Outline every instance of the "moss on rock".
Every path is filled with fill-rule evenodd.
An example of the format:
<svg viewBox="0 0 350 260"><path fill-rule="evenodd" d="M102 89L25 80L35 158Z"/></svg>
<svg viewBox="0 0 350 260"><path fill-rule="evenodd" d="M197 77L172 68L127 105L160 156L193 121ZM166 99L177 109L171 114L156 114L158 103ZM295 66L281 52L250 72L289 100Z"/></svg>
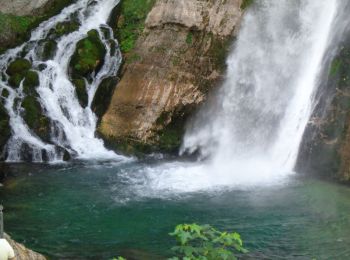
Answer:
<svg viewBox="0 0 350 260"><path fill-rule="evenodd" d="M77 97L81 106L85 108L88 104L88 93L87 95L85 80L81 78L77 79L73 79L72 82L75 87L76 91Z"/></svg>
<svg viewBox="0 0 350 260"><path fill-rule="evenodd" d="M73 3L76 0L50 0L46 5L41 8L34 10L31 15L24 16L20 16L12 14L5 14L0 12L0 53L4 52L5 50L16 46L28 40L30 36L30 32L36 27L43 21L57 14L65 7Z"/></svg>
<svg viewBox="0 0 350 260"><path fill-rule="evenodd" d="M55 28L55 32L56 36L60 37L61 36L68 34L75 31L79 29L79 25L80 26L78 22L73 20L74 21L65 21L57 24Z"/></svg>
<svg viewBox="0 0 350 260"><path fill-rule="evenodd" d="M72 79L83 77L90 79L90 75L94 72L97 73L103 64L105 55L106 55L106 51L104 46L100 39L98 32L96 30L92 30L88 32L88 36L77 43L76 50L72 57L70 64L70 71Z"/></svg>
<svg viewBox="0 0 350 260"><path fill-rule="evenodd" d="M11 135L11 130L9 122L10 119L4 106L0 103L0 134L1 132L0 139L0 160L3 160L4 155L3 154L3 149L9 139Z"/></svg>
<svg viewBox="0 0 350 260"><path fill-rule="evenodd" d="M20 58L12 62L11 62L6 71L7 74L11 76L17 74L23 74L23 73L28 71L31 67L31 64L29 60Z"/></svg>
<svg viewBox="0 0 350 260"><path fill-rule="evenodd" d="M40 80L39 82L39 77L37 72L31 70L27 72L24 80L23 85L24 92L28 95L36 95L35 88L39 86Z"/></svg>
<svg viewBox="0 0 350 260"><path fill-rule="evenodd" d="M28 60L20 58L12 62L11 62L6 71L6 72L10 77L8 81L11 86L16 88L19 87L19 86L21 82L25 77L27 73L31 68L31 64Z"/></svg>
<svg viewBox="0 0 350 260"><path fill-rule="evenodd" d="M23 100L21 105L24 111L23 118L26 123L30 129L32 129L40 138L46 142L50 142L50 120L44 115L40 104L36 97L32 96L26 96Z"/></svg>
<svg viewBox="0 0 350 260"><path fill-rule="evenodd" d="M53 58L57 50L57 44L55 40L54 40L51 39L44 42L42 47L42 51L41 55L43 60L45 60L45 61Z"/></svg>
<svg viewBox="0 0 350 260"><path fill-rule="evenodd" d="M113 92L116 86L118 81L118 77L111 77L103 80L97 90L94 97L92 104L92 109L98 117L99 118L101 118L108 108L110 103Z"/></svg>
<svg viewBox="0 0 350 260"><path fill-rule="evenodd" d="M5 98L7 98L9 95L9 91L8 90L4 88L2 91L1 96Z"/></svg>
<svg viewBox="0 0 350 260"><path fill-rule="evenodd" d="M125 0L121 2L121 6L119 10L120 14L116 19L117 20L116 27L117 32L116 34L120 43L121 50L124 54L130 51L135 47L136 41L143 31L144 27L144 23L149 12L155 4L156 0Z"/></svg>

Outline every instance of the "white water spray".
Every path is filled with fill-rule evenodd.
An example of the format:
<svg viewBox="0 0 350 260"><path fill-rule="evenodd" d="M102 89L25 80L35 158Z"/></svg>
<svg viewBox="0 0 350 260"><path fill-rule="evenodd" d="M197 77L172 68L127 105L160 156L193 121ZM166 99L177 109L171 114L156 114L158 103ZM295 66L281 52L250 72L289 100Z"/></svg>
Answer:
<svg viewBox="0 0 350 260"><path fill-rule="evenodd" d="M47 143L34 134L25 123L22 117L20 102L25 96L22 87L14 89L9 86L7 74L0 82L0 94L4 88L10 93L5 102L5 106L10 116L10 123L12 130L12 136L7 145L7 161L23 161L23 153L30 153L33 161L40 162L44 160L44 153L47 161L63 160L63 148L83 159L119 159L123 158L104 148L103 142L95 137L97 119L90 106L96 91L103 79L117 74L121 61L121 55L119 49L115 47L119 45L114 39L112 30L107 24L111 11L119 2L119 0L99 0L95 1L85 0L80 0L65 9L58 15L41 24L37 29L33 31L30 40L26 43L19 47L8 51L0 57L0 70L5 72L9 63L19 57L24 50L29 50L23 57L33 63L33 69L39 74L40 86L35 90L40 94L38 98L46 115L51 121L51 141ZM103 66L94 77L91 83L87 83L88 105L85 109L80 105L76 95L75 88L69 79L68 70L70 59L74 53L76 44L82 39L86 37L88 32L93 29L97 30L103 44L106 50L106 54ZM47 39L52 29L60 22L69 21L75 16L79 21L80 25L79 29L57 39L57 50L53 59L45 61L38 54L40 40ZM23 152L23 144L27 145L27 151ZM45 69L38 69L44 65Z"/></svg>
<svg viewBox="0 0 350 260"><path fill-rule="evenodd" d="M282 183L286 176L292 174L302 137L315 103L314 96L317 90L321 71L325 64L328 49L336 36L336 18L341 9L343 2L339 0L316 1L312 0L259 0L246 14L234 49L228 59L228 67L227 78L219 92L199 113L185 135L182 151L191 153L198 150L204 159L194 165L185 163L174 163L148 169L148 181L154 189L189 192L226 186L248 186Z"/></svg>
<svg viewBox="0 0 350 260"><path fill-rule="evenodd" d="M228 59L228 75L225 83L213 104L202 113L194 125L188 132L185 138L183 149L191 151L199 149L204 156L209 156L213 164L233 166L237 161L245 161L250 164L257 162L265 162L266 167L275 170L292 171L294 166L303 133L313 107L313 95L317 89L319 74L322 68L325 55L331 39L333 23L337 14L338 0L323 1L303 0L294 1L284 0L263 0L257 2L256 7L247 13L234 51ZM203 116L212 123L206 124L201 123Z"/></svg>

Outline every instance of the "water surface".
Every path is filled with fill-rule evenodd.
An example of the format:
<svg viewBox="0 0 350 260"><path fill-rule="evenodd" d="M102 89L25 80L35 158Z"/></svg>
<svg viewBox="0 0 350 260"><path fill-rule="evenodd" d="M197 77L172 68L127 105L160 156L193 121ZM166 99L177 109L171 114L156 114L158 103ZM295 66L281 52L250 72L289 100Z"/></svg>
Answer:
<svg viewBox="0 0 350 260"><path fill-rule="evenodd" d="M161 259L172 255L169 249L174 243L168 234L176 224L186 222L208 223L222 230L236 231L240 232L250 253L241 258L248 259L350 259L350 189L347 187L292 175L281 181L263 185L213 187L207 190L198 190L191 192L151 185L154 181L146 173L151 168L155 169L159 167L156 162L102 163L77 163L58 165L10 165L8 170L17 177L10 178L0 190L0 201L5 207L6 231L19 241L36 250L56 259L107 259L118 255L122 255L139 259ZM198 181L188 176L184 183Z"/></svg>

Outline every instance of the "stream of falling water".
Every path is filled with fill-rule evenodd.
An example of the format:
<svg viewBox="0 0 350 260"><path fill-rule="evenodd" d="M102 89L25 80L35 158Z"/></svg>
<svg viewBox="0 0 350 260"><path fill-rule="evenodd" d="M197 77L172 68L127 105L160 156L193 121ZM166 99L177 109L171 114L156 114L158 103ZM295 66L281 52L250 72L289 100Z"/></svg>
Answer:
<svg viewBox="0 0 350 260"><path fill-rule="evenodd" d="M80 0L66 8L58 15L41 24L32 32L30 40L21 46L10 50L0 56L0 69L3 73L3 77L0 81L0 94L3 89L8 89L9 95L5 101L5 106L10 116L10 123L12 131L12 136L7 145L7 161L21 161L30 155L30 161L38 162L47 161L62 161L65 150L81 159L121 159L122 157L106 149L102 141L95 137L97 118L91 109L91 104L98 86L105 78L116 75L121 62L121 56L117 42L114 38L112 30L107 24L111 11L118 4L120 0ZM19 57L25 58L33 64L33 70L39 74L40 85L36 90L45 115L50 119L51 128L50 141L46 142L33 133L23 119L23 110L20 105L26 94L23 90L23 82L18 89L12 88L8 82L9 77L6 73L7 66ZM92 82L87 82L88 105L85 109L79 103L75 89L68 75L69 63L78 42L87 36L88 31L96 29L106 50L103 66L93 78ZM40 54L41 40L46 39L58 23L69 21L74 18L78 20L80 25L78 30L62 36L57 39L57 51L52 59L45 61Z"/></svg>
<svg viewBox="0 0 350 260"><path fill-rule="evenodd" d="M340 15L346 3L340 0L315 1L311 0L258 0L246 14L236 44L227 61L228 70L225 82L219 91L199 113L189 126L183 142L182 153L199 152L202 158L197 164L170 164L160 166L161 170L152 168L148 171L148 177L156 190L174 190L186 192L218 187L239 185L239 187L283 182L293 171L302 137L315 104L315 98L321 74L334 52L329 50L336 46L347 19Z"/></svg>

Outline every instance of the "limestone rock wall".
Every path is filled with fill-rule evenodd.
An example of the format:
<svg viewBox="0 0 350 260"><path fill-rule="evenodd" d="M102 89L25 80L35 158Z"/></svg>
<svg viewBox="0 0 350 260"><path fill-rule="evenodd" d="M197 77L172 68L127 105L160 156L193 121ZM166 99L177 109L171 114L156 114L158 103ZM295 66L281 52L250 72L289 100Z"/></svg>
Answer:
<svg viewBox="0 0 350 260"><path fill-rule="evenodd" d="M117 86L110 105L99 126L99 133L106 140L109 145L131 152L135 147L149 151L156 150L175 150L180 145L184 122L206 98L209 91L221 81L225 71L225 60L233 40L242 15L241 7L241 0L158 0L149 14L146 20L144 32L137 42L134 50L128 54L122 73L121 80Z"/></svg>
<svg viewBox="0 0 350 260"><path fill-rule="evenodd" d="M6 0L0 0L0 12L22 16L23 15L31 15L36 11L45 6L48 2L53 1L51 0L10 0L12 1Z"/></svg>

